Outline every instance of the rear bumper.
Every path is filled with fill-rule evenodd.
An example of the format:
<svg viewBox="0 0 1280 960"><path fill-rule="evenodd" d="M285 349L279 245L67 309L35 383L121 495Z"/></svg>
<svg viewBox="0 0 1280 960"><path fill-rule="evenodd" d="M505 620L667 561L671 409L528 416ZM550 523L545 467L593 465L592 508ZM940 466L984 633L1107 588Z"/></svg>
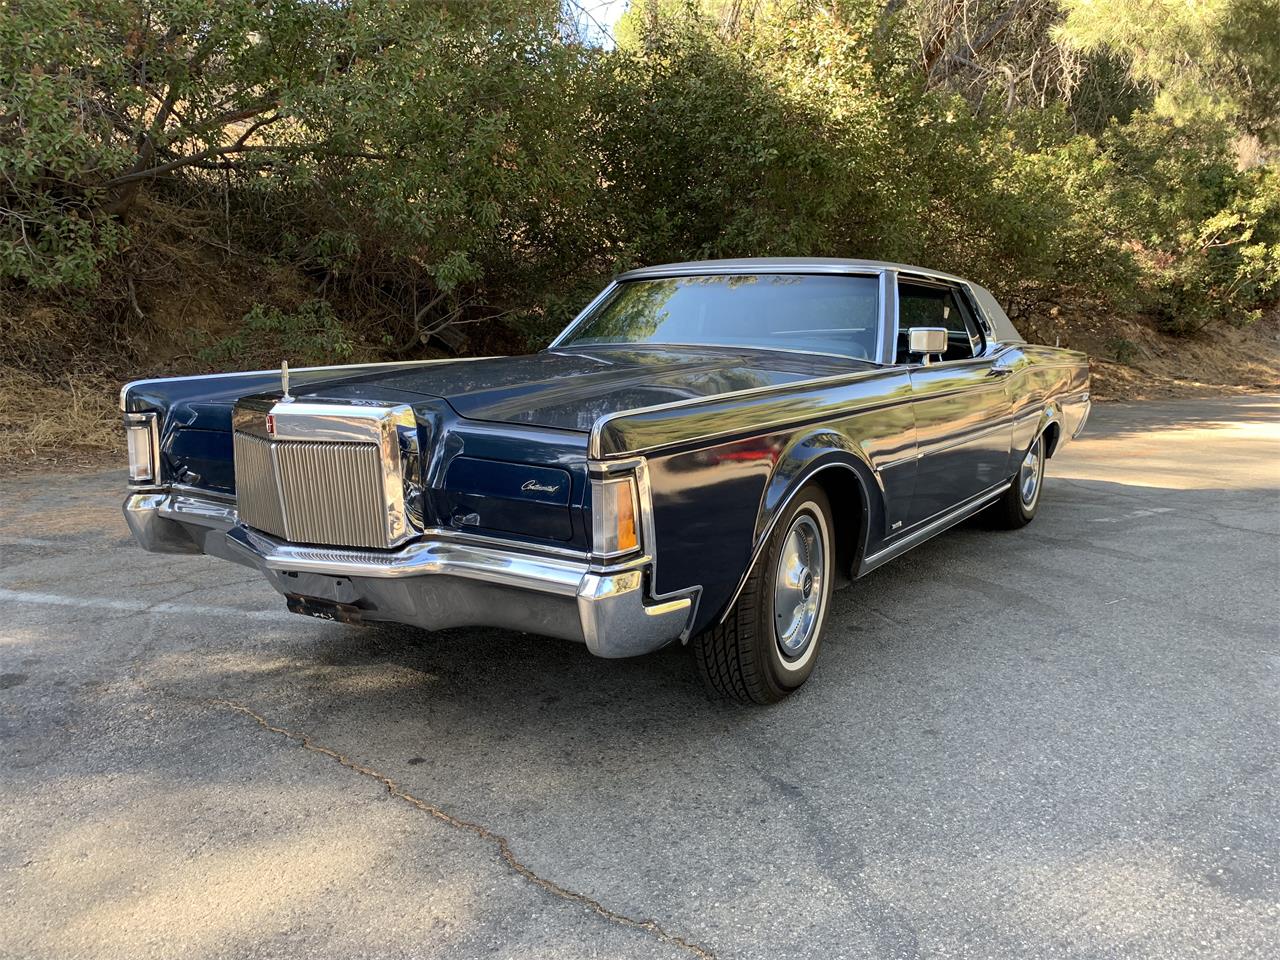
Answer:
<svg viewBox="0 0 1280 960"><path fill-rule="evenodd" d="M282 541L238 523L234 504L165 492L133 494L124 502L124 514L136 540L148 551L164 553L205 553L259 569L279 592L291 598L290 607L342 610L344 619L399 622L430 629L469 626L488 626L513 629L584 642L592 653L604 657L626 657L650 652L686 635L693 618L697 592L656 601L647 598L648 564L642 560L622 568L596 568L586 561L445 539L422 539L390 551L303 546Z"/></svg>

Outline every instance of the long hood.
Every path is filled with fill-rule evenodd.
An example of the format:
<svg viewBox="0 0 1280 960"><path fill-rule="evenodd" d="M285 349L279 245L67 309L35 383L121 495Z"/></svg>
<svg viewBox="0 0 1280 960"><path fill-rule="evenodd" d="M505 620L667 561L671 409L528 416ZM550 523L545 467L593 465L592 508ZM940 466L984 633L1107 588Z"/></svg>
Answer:
<svg viewBox="0 0 1280 960"><path fill-rule="evenodd" d="M619 411L874 368L870 363L849 359L734 348L644 347L629 348L605 347L547 351L533 355L446 363L378 371L311 384L294 391L300 397L320 398L383 399L418 396L444 399L461 417L474 420L524 424L587 432L599 417Z"/></svg>

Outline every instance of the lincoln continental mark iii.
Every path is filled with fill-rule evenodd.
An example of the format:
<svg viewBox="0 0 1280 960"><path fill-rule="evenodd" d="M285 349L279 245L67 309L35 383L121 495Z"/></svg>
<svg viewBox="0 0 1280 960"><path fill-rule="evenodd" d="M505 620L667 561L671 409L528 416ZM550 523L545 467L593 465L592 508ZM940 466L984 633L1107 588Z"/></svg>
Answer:
<svg viewBox="0 0 1280 960"><path fill-rule="evenodd" d="M868 260L759 259L681 263L635 270L618 276L544 351L528 356L272 370L137 381L121 390L130 461L130 492L123 509L135 537L148 551L211 554L259 569L296 613L355 624L389 620L431 629L481 624L576 640L600 657L637 656L672 643L686 644L711 690L743 701L775 702L803 684L815 666L832 592L980 511L996 527L1017 528L1032 520L1040 503L1046 460L1081 431L1090 409L1086 356L1024 341L990 293L977 284L927 269Z"/></svg>

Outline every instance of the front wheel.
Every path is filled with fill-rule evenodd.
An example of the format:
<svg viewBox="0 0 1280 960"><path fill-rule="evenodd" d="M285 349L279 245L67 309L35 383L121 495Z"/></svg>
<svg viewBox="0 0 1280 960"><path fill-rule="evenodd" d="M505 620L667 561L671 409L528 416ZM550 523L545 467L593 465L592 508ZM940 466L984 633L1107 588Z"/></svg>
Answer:
<svg viewBox="0 0 1280 960"><path fill-rule="evenodd" d="M801 490L775 526L767 546L755 564L737 600L722 623L712 626L693 640L692 647L701 677L713 693L741 701L764 704L777 702L802 685L812 672L833 587L834 549L830 506L821 488L812 485Z"/></svg>
<svg viewBox="0 0 1280 960"><path fill-rule="evenodd" d="M1025 526L1035 517L1044 481L1046 455L1044 438L1042 433L1035 439L1022 460L1008 490L989 509L989 516L995 526L1006 529L1016 529Z"/></svg>

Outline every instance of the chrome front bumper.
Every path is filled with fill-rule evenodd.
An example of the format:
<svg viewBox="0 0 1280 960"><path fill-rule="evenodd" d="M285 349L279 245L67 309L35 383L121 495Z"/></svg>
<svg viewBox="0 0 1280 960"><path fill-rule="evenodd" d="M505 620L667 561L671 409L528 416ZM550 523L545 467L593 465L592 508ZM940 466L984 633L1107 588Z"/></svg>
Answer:
<svg viewBox="0 0 1280 960"><path fill-rule="evenodd" d="M647 565L643 560L620 568L595 569L586 559L566 558L446 539L422 539L390 551L303 546L280 540L238 523L234 503L164 492L132 494L124 503L124 514L136 540L148 551L163 553L204 553L259 569L279 592L290 598L290 607L345 610L361 621L392 621L433 629L463 626L488 626L520 630L584 642L594 655L613 658L644 654L686 636L694 615L696 592L654 602L646 597Z"/></svg>

